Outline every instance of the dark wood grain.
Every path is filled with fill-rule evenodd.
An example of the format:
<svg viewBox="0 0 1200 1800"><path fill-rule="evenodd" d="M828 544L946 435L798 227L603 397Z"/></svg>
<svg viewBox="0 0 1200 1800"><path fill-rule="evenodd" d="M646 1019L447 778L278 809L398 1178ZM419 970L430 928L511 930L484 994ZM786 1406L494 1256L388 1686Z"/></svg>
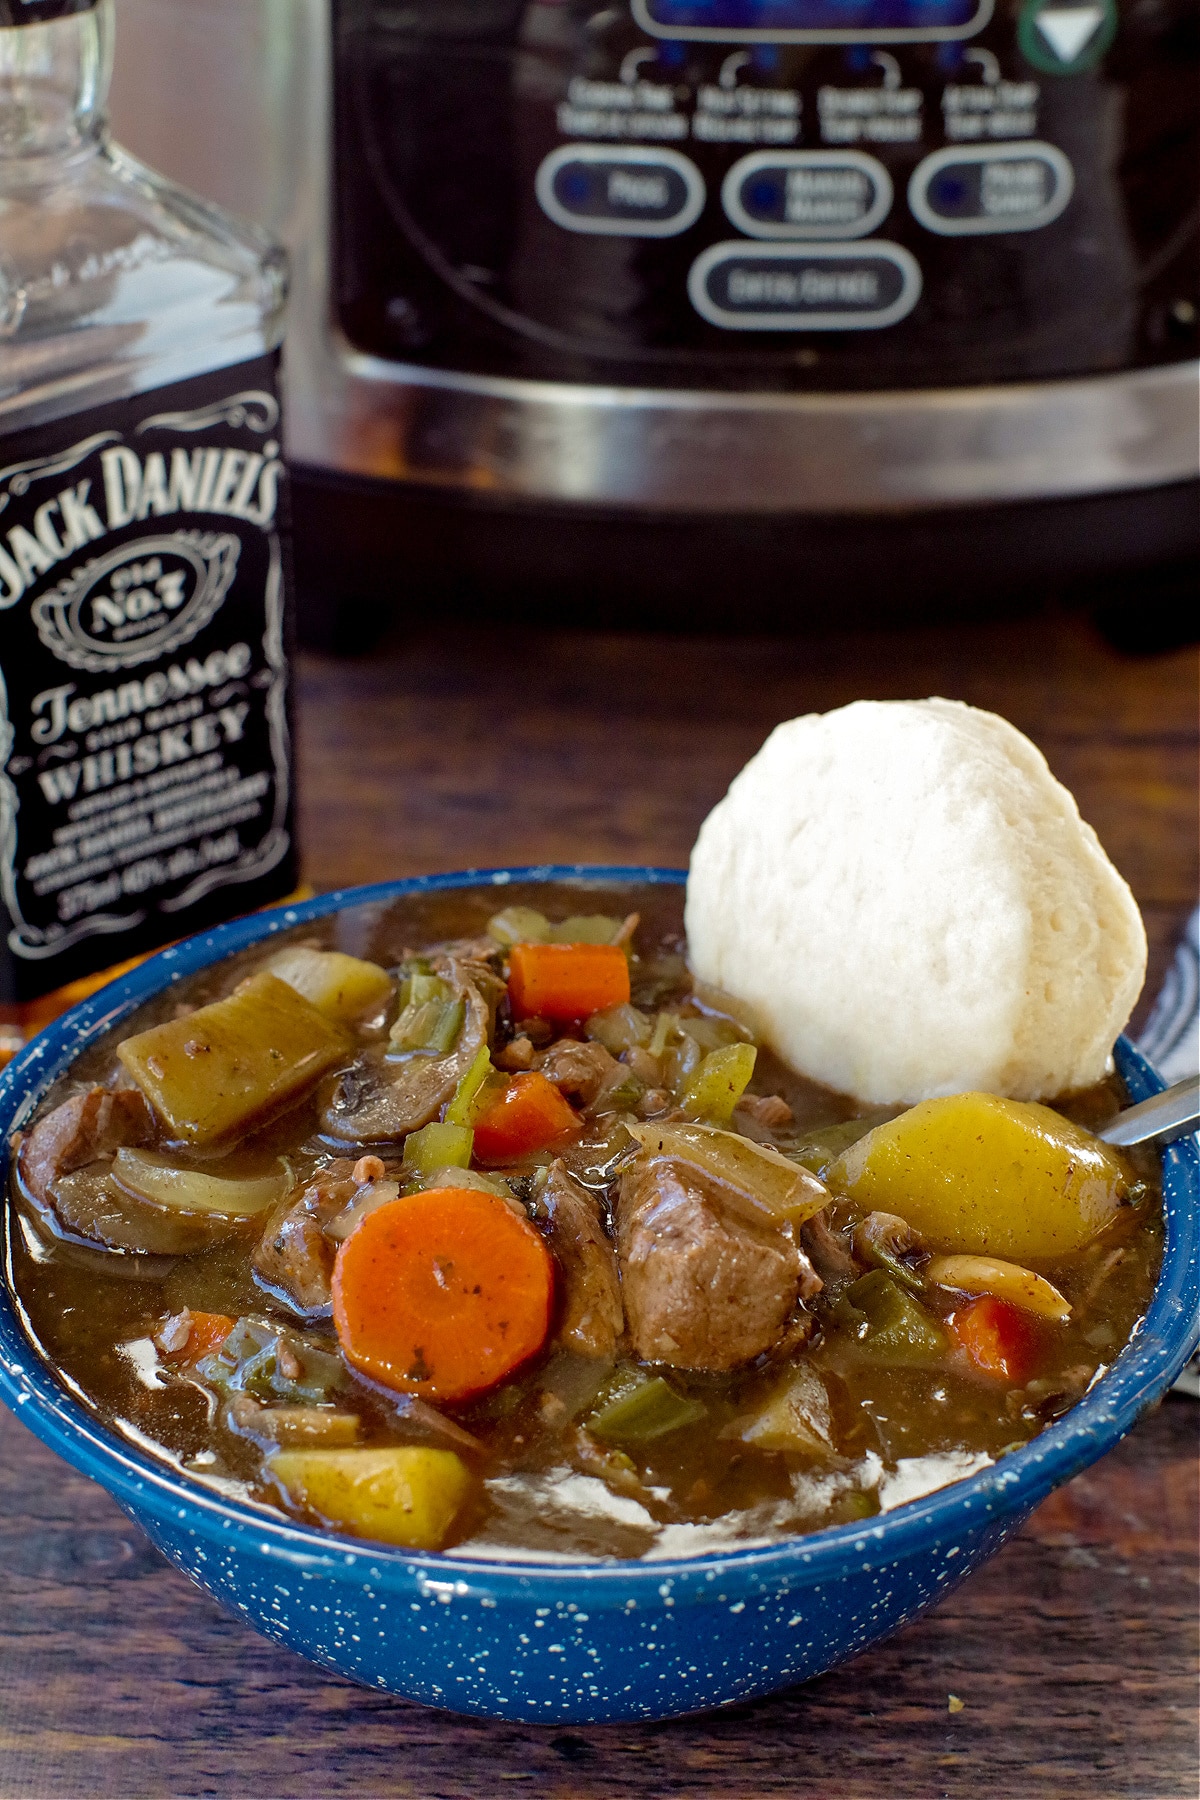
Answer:
<svg viewBox="0 0 1200 1800"><path fill-rule="evenodd" d="M1199 1780L1195 1732L1198 1408L1173 1397L1107 1459L1054 1495L991 1564L919 1622L843 1670L769 1701L671 1725L552 1730L458 1720L349 1686L256 1637L174 1573L101 1490L68 1471L7 1414L0 1414L0 1800L191 1800L191 1796L472 1798L524 1791L563 1800L660 1796L920 1800L933 1795L1194 1800ZM662 638L502 629L411 633L357 664L307 657L299 665L301 800L309 878L319 887L447 867L558 860L685 862L698 822L776 720L862 696L948 694L1005 712L1040 744L1131 882L1148 918L1155 983L1197 891L1197 669L1192 651L1139 660L1118 656L1080 616L1055 615L926 631L762 640Z"/></svg>

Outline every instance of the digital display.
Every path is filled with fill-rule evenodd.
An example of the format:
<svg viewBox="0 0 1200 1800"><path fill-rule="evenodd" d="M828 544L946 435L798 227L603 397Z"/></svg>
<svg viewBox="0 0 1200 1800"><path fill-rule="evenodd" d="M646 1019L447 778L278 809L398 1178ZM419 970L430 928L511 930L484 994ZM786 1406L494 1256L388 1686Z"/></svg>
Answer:
<svg viewBox="0 0 1200 1800"><path fill-rule="evenodd" d="M726 42L866 42L961 39L975 34L992 15L994 0L633 0L633 16L653 36Z"/></svg>

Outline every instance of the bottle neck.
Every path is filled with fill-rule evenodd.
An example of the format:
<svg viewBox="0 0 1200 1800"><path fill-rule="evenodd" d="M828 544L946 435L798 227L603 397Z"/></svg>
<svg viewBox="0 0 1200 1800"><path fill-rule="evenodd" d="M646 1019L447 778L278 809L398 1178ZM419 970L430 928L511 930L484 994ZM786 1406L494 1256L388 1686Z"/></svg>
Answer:
<svg viewBox="0 0 1200 1800"><path fill-rule="evenodd" d="M112 0L99 0L97 5L43 22L0 28L0 170L34 159L71 157L98 148L103 139L106 103L111 73Z"/></svg>

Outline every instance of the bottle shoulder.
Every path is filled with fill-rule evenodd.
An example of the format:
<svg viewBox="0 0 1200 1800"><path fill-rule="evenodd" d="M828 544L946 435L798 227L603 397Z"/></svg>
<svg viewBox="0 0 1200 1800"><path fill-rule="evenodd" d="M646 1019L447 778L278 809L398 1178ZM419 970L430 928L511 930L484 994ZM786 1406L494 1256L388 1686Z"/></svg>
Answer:
<svg viewBox="0 0 1200 1800"><path fill-rule="evenodd" d="M165 179L117 146L104 144L87 155L44 170L0 168L0 433L113 397L161 385L273 349L282 337L287 260L267 234Z"/></svg>

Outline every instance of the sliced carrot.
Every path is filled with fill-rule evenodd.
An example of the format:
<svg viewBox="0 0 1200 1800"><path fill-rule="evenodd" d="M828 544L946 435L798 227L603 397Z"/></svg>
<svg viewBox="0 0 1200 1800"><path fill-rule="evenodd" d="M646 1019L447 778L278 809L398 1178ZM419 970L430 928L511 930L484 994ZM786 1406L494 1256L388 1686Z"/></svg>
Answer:
<svg viewBox="0 0 1200 1800"><path fill-rule="evenodd" d="M344 1355L351 1365L391 1388L445 1401L462 1400L496 1385L540 1348L548 1334L554 1290L554 1261L537 1231L497 1196L472 1189L443 1188L403 1196L366 1215L338 1250L332 1282L334 1323Z"/></svg>
<svg viewBox="0 0 1200 1800"><path fill-rule="evenodd" d="M1037 1363L1040 1349L1038 1328L1030 1315L1011 1303L989 1295L951 1313L947 1321L953 1336L980 1373L1016 1385L1025 1385Z"/></svg>
<svg viewBox="0 0 1200 1800"><path fill-rule="evenodd" d="M190 1315L190 1328L188 1337L179 1354L181 1360L193 1364L219 1349L234 1328L235 1320L229 1316L212 1313L192 1311Z"/></svg>
<svg viewBox="0 0 1200 1800"><path fill-rule="evenodd" d="M518 1019L537 1016L558 1021L579 1020L615 1005L628 1003L630 996L629 964L623 948L615 945L571 944L516 944L510 952L509 993L514 1015Z"/></svg>
<svg viewBox="0 0 1200 1800"><path fill-rule="evenodd" d="M557 1146L579 1129L579 1117L557 1088L541 1072L518 1073L475 1121L474 1156L485 1164L498 1165L514 1161L532 1152Z"/></svg>

